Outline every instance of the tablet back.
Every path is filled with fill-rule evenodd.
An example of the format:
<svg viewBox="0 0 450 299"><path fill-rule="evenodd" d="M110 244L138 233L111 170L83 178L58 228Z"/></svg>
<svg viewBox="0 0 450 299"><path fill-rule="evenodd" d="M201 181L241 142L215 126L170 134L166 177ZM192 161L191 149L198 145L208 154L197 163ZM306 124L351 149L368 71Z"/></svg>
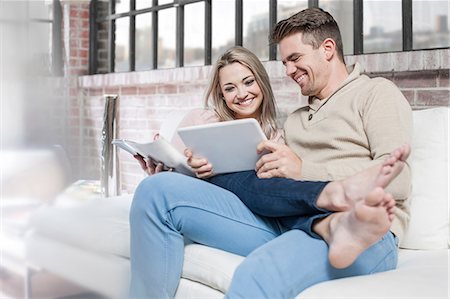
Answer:
<svg viewBox="0 0 450 299"><path fill-rule="evenodd" d="M204 157L212 164L214 173L216 174L250 170L254 170L256 163L260 157L255 150L260 141L267 140L258 122L254 119L243 119L237 120L221 122L189 127L179 128L178 132L186 147L191 149L195 156L200 156Z"/></svg>

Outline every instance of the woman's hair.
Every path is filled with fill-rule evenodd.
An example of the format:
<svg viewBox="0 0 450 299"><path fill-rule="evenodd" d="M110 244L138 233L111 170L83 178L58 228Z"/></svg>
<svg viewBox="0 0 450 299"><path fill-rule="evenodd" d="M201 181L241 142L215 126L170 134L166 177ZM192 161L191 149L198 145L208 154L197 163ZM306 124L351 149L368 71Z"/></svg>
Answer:
<svg viewBox="0 0 450 299"><path fill-rule="evenodd" d="M210 83L205 95L205 108L212 107L217 114L220 121L234 120L235 116L233 111L229 109L224 100L219 80L219 72L222 67L235 63L238 63L248 68L252 73L262 92L263 98L260 108L261 112L259 118L257 119L261 126L264 133L269 139L275 137L277 132L276 113L277 115L275 101L268 74L257 56L245 48L237 46L229 49L221 56L219 57L212 70L212 75Z"/></svg>
<svg viewBox="0 0 450 299"><path fill-rule="evenodd" d="M305 9L297 13L286 19L279 21L273 30L270 37L273 43L279 43L284 38L296 33L303 33L303 43L311 45L315 50L322 44L325 39L330 38L334 40L336 44L336 48L339 59L344 63L343 47L341 35L339 28L334 18L328 12L327 12L318 7Z"/></svg>

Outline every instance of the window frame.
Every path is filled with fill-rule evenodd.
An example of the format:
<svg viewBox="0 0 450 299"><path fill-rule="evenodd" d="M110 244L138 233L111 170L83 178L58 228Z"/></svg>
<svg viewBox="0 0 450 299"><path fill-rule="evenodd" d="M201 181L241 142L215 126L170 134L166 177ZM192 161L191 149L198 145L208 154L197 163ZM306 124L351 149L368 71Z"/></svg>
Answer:
<svg viewBox="0 0 450 299"><path fill-rule="evenodd" d="M152 69L158 69L158 12L164 9L176 8L176 58L175 67L184 67L184 6L195 3L204 2L205 10L204 64L210 66L212 51L212 0L175 0L171 3L158 5L158 0L152 0L152 6L150 7L136 10L136 0L130 0L130 11L119 13L114 12L116 0L109 0L109 14L104 17L98 17L98 0L91 0L90 7L89 65L89 74L96 74L98 70L97 53L98 47L97 35L99 23L108 22L108 72L113 74L115 61L115 21L120 18L130 17L129 46L129 72L135 71L135 36L135 24L136 15L147 13L152 13L152 44L153 50ZM368 54L364 50L363 19L363 0L353 0L353 55ZM413 8L412 0L402 0L402 51L412 51L425 49L413 49L413 24L412 20ZM235 45L242 46L243 42L243 4L243 0L235 0ZM269 0L269 30L273 30L277 20L277 0ZM275 44L269 43L269 61L277 60L277 48ZM308 7L320 7L320 0L308 0ZM450 48L450 47L427 48L427 50Z"/></svg>

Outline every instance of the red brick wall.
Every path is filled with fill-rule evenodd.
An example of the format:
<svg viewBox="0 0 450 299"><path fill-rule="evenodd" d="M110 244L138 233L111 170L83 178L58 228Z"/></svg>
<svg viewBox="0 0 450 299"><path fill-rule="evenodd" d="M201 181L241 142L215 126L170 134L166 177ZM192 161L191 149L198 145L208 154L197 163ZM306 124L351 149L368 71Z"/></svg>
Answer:
<svg viewBox="0 0 450 299"><path fill-rule="evenodd" d="M104 103L103 94L120 94L119 115L119 137L143 141L152 139L162 123L172 111L189 109L202 106L204 90L208 82L210 67L197 67L87 76L81 76L87 73L87 34L88 3L77 3L65 4L66 17L70 19L64 24L70 24L65 35L68 39L65 44L68 49L66 64L66 74L69 84L70 94L66 100L69 104L68 115L71 143L70 155L80 178L100 178L101 133ZM365 72L371 76L383 76L397 84L411 104L413 108L418 109L435 106L449 106L449 50L432 50L411 52L353 56L346 57L348 63L361 62ZM291 112L304 100L299 95L298 87L285 76L283 67L280 62L266 62L265 66L269 73L280 110L284 114ZM125 153L120 152L120 162L122 189L128 192L132 192L141 179L145 176L134 159ZM80 75L77 81L73 79Z"/></svg>

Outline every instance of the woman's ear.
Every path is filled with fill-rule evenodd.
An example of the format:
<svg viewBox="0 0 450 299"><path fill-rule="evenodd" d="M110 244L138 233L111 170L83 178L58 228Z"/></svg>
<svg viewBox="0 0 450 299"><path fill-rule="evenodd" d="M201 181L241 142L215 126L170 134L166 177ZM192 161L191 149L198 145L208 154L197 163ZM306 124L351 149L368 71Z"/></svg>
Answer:
<svg viewBox="0 0 450 299"><path fill-rule="evenodd" d="M334 56L336 51L336 44L334 40L330 38L328 38L324 40L321 46L324 52L325 57L327 60L331 60Z"/></svg>

